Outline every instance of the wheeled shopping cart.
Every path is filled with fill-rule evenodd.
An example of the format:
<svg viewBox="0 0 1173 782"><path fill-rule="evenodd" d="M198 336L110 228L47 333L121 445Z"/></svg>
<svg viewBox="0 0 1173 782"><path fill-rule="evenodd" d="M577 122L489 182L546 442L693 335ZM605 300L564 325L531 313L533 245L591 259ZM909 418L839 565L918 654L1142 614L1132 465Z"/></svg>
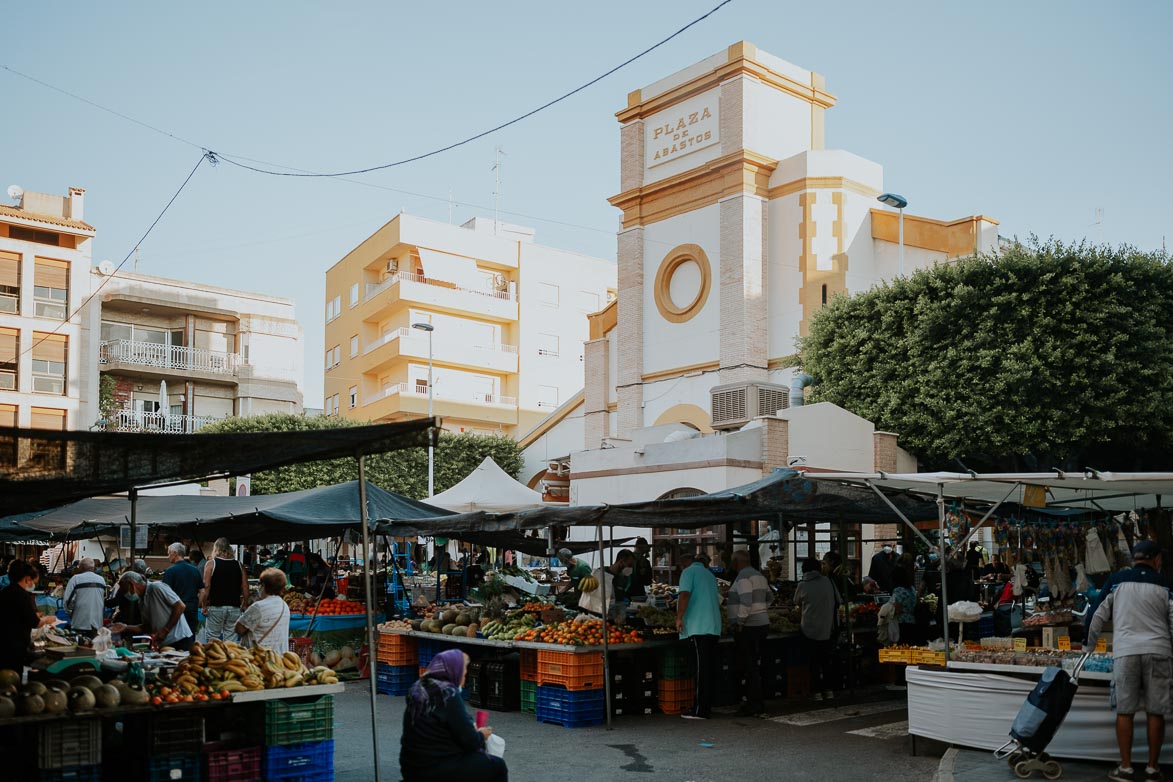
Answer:
<svg viewBox="0 0 1173 782"><path fill-rule="evenodd" d="M1090 655L1086 653L1078 660L1071 674L1061 668L1052 666L1045 669L1040 680L1030 693L1016 716L1009 733L1011 740L993 752L996 759L1007 761L1011 769L1020 778L1030 778L1037 771L1050 781L1062 777L1062 765L1048 755L1045 751L1068 714L1078 687L1078 676Z"/></svg>

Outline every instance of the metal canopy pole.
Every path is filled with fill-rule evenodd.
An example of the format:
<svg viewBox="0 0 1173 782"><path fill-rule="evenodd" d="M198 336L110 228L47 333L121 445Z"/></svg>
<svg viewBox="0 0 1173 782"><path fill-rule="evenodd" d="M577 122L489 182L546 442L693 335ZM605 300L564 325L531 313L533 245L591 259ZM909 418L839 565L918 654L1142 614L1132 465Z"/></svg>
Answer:
<svg viewBox="0 0 1173 782"><path fill-rule="evenodd" d="M944 622L942 630L945 643L944 651L946 664L948 664L950 653L950 643L948 621L948 609L946 576L948 572L948 557L945 552L945 510L943 484L938 484L937 498L940 563L941 593L940 608Z"/></svg>
<svg viewBox="0 0 1173 782"><path fill-rule="evenodd" d="M130 530L129 553L130 566L133 571L135 557L135 544L137 521L137 506L138 492L136 488L132 488L128 491L130 502Z"/></svg>
<svg viewBox="0 0 1173 782"><path fill-rule="evenodd" d="M376 706L377 684L375 653L378 647L375 630L373 611L374 590L370 554L370 536L365 479L365 456L358 456L358 474L364 569L364 587L366 595L366 611L368 646L368 655L372 744L374 767L373 779L378 782L380 778Z"/></svg>
<svg viewBox="0 0 1173 782"><path fill-rule="evenodd" d="M1011 489L1002 499L997 502L987 511L979 522L969 532L957 547L963 551L965 547L978 531L992 515L998 507L1006 501L1022 484L1016 482Z"/></svg>
<svg viewBox="0 0 1173 782"><path fill-rule="evenodd" d="M603 668L605 699L604 704L605 708L606 730L612 730L611 699L611 683L608 650L608 620L606 581L606 572L603 571L599 580L599 587L602 591L602 632L603 654ZM604 569L604 553L602 525L597 525L600 569Z"/></svg>
<svg viewBox="0 0 1173 782"><path fill-rule="evenodd" d="M888 497L884 494L870 481L865 481L866 485L890 507L897 515L921 540L926 546L931 549L932 545L925 535L894 505Z"/></svg>

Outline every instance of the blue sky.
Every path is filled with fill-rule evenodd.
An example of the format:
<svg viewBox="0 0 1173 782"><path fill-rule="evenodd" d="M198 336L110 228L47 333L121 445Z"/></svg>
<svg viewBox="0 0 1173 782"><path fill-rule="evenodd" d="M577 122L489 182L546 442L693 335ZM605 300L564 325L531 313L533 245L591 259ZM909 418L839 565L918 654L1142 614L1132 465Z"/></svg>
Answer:
<svg viewBox="0 0 1173 782"><path fill-rule="evenodd" d="M492 212L494 146L506 149L502 206L504 220L533 225L542 243L614 258L617 212L605 202L618 188L618 111L628 93L742 39L824 76L840 103L826 117L827 147L845 149L884 165L887 187L908 197L911 211L944 220L982 212L1000 220L1003 235L1100 239L1094 209L1104 209L1102 239L1155 250L1173 230L1173 99L1172 4L1164 2L873 2L799 3L735 0L712 17L636 63L543 114L451 153L349 182L262 177L225 165L202 169L142 249L140 271L292 297L306 332L306 405L321 406L324 270L399 210L447 221L449 191L460 203L455 220ZM547 3L284 2L216 3L20 4L7 10L0 62L216 150L314 170L348 169L400 159L482 131L593 78L710 9L719 1ZM1 71L0 184L63 194L70 185L87 188L87 219L98 227L94 259L122 259L195 163L199 151Z"/></svg>

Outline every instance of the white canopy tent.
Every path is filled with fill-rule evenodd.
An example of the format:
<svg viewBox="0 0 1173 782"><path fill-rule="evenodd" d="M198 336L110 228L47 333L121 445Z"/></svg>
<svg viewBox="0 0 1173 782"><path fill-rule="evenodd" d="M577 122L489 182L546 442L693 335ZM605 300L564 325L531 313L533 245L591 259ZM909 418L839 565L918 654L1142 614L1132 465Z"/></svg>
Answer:
<svg viewBox="0 0 1173 782"><path fill-rule="evenodd" d="M449 489L428 499L430 505L459 513L482 511L498 513L526 510L543 506L542 495L517 481L500 468L490 457L486 457L478 467L464 479Z"/></svg>

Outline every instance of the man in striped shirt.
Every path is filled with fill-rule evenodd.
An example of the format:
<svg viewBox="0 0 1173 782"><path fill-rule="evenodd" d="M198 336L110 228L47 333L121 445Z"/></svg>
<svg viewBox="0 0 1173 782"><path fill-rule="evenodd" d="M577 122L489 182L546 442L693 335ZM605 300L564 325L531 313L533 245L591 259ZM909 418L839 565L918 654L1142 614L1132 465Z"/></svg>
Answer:
<svg viewBox="0 0 1173 782"><path fill-rule="evenodd" d="M773 596L766 579L759 571L751 566L749 554L745 549L733 552L731 567L737 573L729 591L727 601L727 616L734 636L738 665L744 681L744 701L740 708L742 714L760 715L765 713L765 708L760 671L764 644L767 634L769 621L767 610Z"/></svg>

